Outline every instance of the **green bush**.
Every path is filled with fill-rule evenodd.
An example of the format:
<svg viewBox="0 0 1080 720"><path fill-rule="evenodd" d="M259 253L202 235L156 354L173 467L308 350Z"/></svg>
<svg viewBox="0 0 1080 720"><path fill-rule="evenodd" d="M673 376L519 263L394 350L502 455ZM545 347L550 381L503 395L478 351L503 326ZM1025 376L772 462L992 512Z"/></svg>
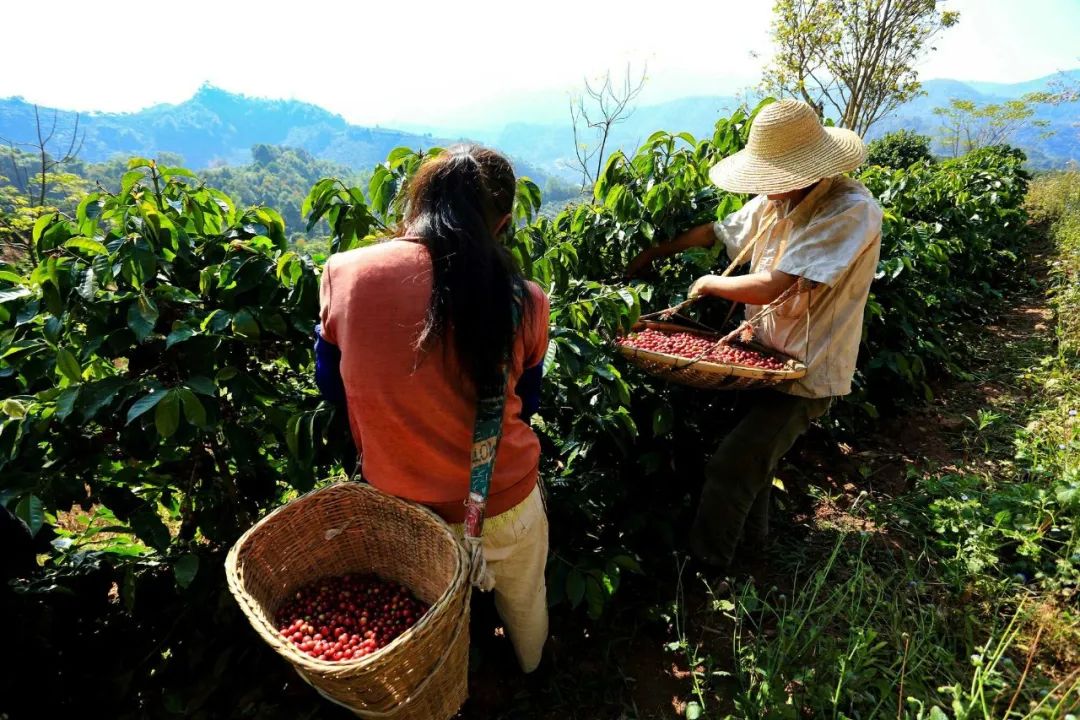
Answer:
<svg viewBox="0 0 1080 720"><path fill-rule="evenodd" d="M903 171L870 166L859 177L879 200L885 211L881 259L867 310L856 402L893 402L906 398L900 387L930 396L929 379L933 371L963 376L964 349L959 330L972 322L986 322L998 312L1008 284L1021 281L1022 250L1028 241L1027 217L1022 205L1029 178L1023 167L1025 157L1019 150L993 146L934 166L915 166Z"/></svg>
<svg viewBox="0 0 1080 720"><path fill-rule="evenodd" d="M0 426L0 460L6 492L33 506L40 502L48 512L103 504L149 548L164 553L197 539L228 543L241 527L280 500L284 481L303 491L327 465L304 441L321 438L334 416L310 390L311 330L318 306L317 276L311 262L287 250L283 223L277 212L260 206L237 212L228 196L200 185L188 171L133 159L119 194L93 193L82 200L73 219L52 213L39 220L33 234L43 260L25 276L4 270L8 283L0 313L3 353L0 375L5 418ZM140 553L146 549L107 546L115 552Z"/></svg>
<svg viewBox="0 0 1080 720"><path fill-rule="evenodd" d="M888 133L869 143L867 164L893 169L907 169L918 163L934 163L934 158L931 151L931 138L905 129Z"/></svg>

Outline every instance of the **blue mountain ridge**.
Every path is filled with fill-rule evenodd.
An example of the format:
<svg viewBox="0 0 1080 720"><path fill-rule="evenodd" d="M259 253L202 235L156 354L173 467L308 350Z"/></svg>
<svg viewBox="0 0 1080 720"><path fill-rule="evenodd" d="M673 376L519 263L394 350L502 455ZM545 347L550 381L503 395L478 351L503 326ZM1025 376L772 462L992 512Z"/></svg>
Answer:
<svg viewBox="0 0 1080 720"><path fill-rule="evenodd" d="M87 162L100 162L116 155L152 155L165 151L181 154L192 169L248 163L252 145L262 143L303 148L313 155L357 169L367 169L382 161L390 150L398 146L421 147L444 145L466 138L496 146L537 176L554 175L573 180L581 175L575 168L569 111L565 122L529 122L528 117L552 117L551 107L534 113L524 104L514 105L518 118L496 127L477 129L433 126L414 131L352 125L339 115L307 102L249 97L204 84L189 100L175 104L159 104L134 113L83 112L80 122L86 136L80 157ZM952 97L997 103L1048 87L1057 80L1080 81L1080 69L1020 83L969 83L946 79L925 81L923 94L881 121L872 131L870 139L894 129L907 128L933 136L942 124L932 109L947 105ZM717 117L731 112L740 103L731 96L684 97L655 105L638 107L626 121L614 127L608 148L632 149L655 130L686 131L699 137L709 134ZM1040 108L1038 116L1050 126L1020 132L1013 141L1029 152L1036 166L1058 166L1080 157L1080 106L1074 104ZM34 134L33 106L19 97L0 100L0 137L17 142L29 140ZM44 117L51 118L51 109L43 108Z"/></svg>

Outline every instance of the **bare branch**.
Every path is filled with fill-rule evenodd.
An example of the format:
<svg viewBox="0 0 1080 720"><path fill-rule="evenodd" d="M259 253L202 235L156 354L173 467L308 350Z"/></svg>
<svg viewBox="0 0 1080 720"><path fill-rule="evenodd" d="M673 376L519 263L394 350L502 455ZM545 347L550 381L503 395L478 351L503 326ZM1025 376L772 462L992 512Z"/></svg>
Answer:
<svg viewBox="0 0 1080 720"><path fill-rule="evenodd" d="M63 157L57 164L70 163L81 150L85 136L85 132L80 136L79 130L80 114L76 112L75 117L74 126L72 130L71 141L68 148ZM78 142L78 149L75 148L76 142Z"/></svg>
<svg viewBox="0 0 1080 720"><path fill-rule="evenodd" d="M571 101L570 106L576 161L582 172L582 189L586 188L588 184L597 180L603 170L605 155L612 128L630 118L634 111L632 104L643 90L646 80L647 67L643 69L639 78L635 80L628 63L623 79L617 84L613 79L609 70L598 85L584 79L584 94ZM593 130L594 142L590 145L582 141L582 128ZM595 170L591 171L594 159Z"/></svg>

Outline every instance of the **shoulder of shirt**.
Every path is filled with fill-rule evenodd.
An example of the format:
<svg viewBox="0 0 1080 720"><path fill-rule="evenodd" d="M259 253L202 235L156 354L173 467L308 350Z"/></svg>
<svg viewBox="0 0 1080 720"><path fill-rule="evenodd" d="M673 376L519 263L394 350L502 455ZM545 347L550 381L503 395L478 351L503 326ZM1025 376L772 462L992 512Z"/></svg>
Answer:
<svg viewBox="0 0 1080 720"><path fill-rule="evenodd" d="M533 300L540 307L548 311L550 302L547 295L540 285L533 281L527 281L526 285Z"/></svg>
<svg viewBox="0 0 1080 720"><path fill-rule="evenodd" d="M533 296L546 299L547 295L541 286L536 282L531 280L527 280L526 285Z"/></svg>
<svg viewBox="0 0 1080 720"><path fill-rule="evenodd" d="M421 246L413 242L397 239L390 239L363 247L333 254L327 259L326 268L335 272L342 268L353 267L359 264L413 256Z"/></svg>
<svg viewBox="0 0 1080 720"><path fill-rule="evenodd" d="M846 176L840 176L835 179L824 200L819 207L817 214L835 215L857 209L863 209L877 215L881 215L881 209L879 203L866 186L854 179Z"/></svg>
<svg viewBox="0 0 1080 720"><path fill-rule="evenodd" d="M755 196L745 203L742 210L747 210L751 212L756 212L764 207L768 201L768 196L765 194L761 194Z"/></svg>
<svg viewBox="0 0 1080 720"><path fill-rule="evenodd" d="M730 213L722 219L713 222L714 228L720 227L722 223L729 220L738 215L744 220L751 219L763 210L768 200L767 195L762 194L755 196L746 202L741 208Z"/></svg>

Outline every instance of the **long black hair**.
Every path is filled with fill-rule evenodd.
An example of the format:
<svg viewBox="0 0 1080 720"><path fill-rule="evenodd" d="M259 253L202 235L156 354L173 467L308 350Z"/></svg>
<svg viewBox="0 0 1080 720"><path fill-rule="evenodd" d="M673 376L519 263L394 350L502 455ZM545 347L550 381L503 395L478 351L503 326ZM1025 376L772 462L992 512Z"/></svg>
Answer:
<svg viewBox="0 0 1080 720"><path fill-rule="evenodd" d="M519 301L522 318L529 310L529 296L524 287L525 281L505 245L493 233L512 210L516 184L510 161L496 151L472 145L457 145L423 163L408 184L401 234L415 237L429 249L433 269L432 295L416 345L422 353L441 343L448 350L447 335L452 335L452 345L462 371L481 395L497 393L504 383L503 368L512 347L516 330L513 307ZM512 217L506 224L504 232L513 233Z"/></svg>

